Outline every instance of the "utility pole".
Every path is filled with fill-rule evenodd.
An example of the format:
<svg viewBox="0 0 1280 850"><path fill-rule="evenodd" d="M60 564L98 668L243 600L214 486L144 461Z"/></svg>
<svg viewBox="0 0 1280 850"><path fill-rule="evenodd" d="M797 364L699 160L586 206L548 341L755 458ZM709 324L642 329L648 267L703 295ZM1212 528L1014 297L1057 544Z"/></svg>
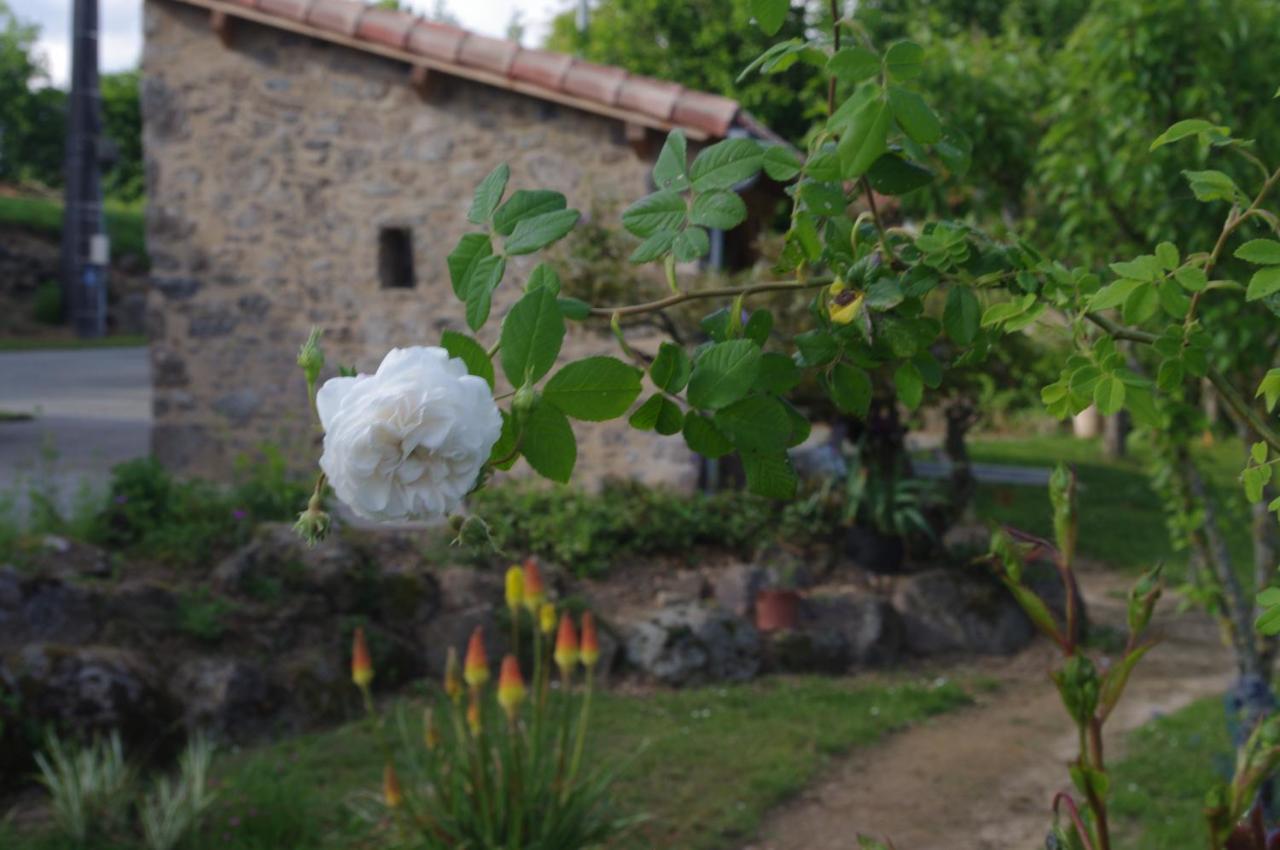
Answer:
<svg viewBox="0 0 1280 850"><path fill-rule="evenodd" d="M63 298L72 326L80 337L102 337L106 330L106 299L109 247L104 226L100 177L100 153L101 113L98 65L98 0L72 0L71 67L62 248Z"/></svg>

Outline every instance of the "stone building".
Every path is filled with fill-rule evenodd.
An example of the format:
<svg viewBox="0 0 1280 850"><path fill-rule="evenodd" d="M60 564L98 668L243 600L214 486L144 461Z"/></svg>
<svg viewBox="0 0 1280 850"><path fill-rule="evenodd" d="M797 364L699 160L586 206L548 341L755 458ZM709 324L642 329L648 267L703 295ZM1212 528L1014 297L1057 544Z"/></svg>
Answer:
<svg viewBox="0 0 1280 850"><path fill-rule="evenodd" d="M581 211L606 201L621 206L649 192L652 162L668 129L680 127L695 147L732 135L773 138L732 100L492 38L348 0L145 0L142 100L149 200L148 239L154 277L149 303L155 395L153 452L173 469L223 477L235 457L267 443L281 447L301 469L319 454L294 356L312 324L323 328L330 361L370 371L391 346L437 343L444 329L465 327L444 260L464 231L473 187L499 162L511 164L511 187L558 189ZM615 474L691 487L699 467L680 439L630 431L624 423L577 425L580 484ZM495 338L498 320L535 261L524 256L511 264L481 342ZM607 334L579 329L566 341L566 354L616 351ZM758 215L736 232L712 235L721 255L741 255ZM761 198L775 190L761 181Z"/></svg>

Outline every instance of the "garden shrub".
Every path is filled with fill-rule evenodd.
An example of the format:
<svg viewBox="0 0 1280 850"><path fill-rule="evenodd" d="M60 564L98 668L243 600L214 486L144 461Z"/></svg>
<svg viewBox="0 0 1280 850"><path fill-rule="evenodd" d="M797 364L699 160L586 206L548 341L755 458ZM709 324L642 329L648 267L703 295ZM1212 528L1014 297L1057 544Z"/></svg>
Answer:
<svg viewBox="0 0 1280 850"><path fill-rule="evenodd" d="M33 316L38 322L49 325L60 325L64 318L64 309L62 288L57 281L47 281L38 287L35 293L33 303Z"/></svg>

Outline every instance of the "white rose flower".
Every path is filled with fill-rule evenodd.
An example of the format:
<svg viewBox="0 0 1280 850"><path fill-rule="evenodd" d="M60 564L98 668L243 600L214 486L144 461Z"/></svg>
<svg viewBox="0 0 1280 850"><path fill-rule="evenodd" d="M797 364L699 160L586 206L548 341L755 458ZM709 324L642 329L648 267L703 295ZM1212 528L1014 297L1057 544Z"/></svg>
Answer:
<svg viewBox="0 0 1280 850"><path fill-rule="evenodd" d="M324 383L316 397L317 409L325 434L320 465L339 498L362 517L380 521L441 518L457 510L475 482L501 432L502 418L486 380L468 374L464 363L438 347L414 347L389 351L374 375L334 378Z"/></svg>

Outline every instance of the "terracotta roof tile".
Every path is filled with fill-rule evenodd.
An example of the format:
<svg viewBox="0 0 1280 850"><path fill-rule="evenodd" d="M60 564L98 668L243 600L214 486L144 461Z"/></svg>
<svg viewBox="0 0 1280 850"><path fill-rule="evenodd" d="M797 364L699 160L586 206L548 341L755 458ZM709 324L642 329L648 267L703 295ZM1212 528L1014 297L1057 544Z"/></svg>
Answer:
<svg viewBox="0 0 1280 850"><path fill-rule="evenodd" d="M629 74L621 68L599 65L575 60L564 79L562 88L566 93L606 105L615 105L623 82Z"/></svg>
<svg viewBox="0 0 1280 850"><path fill-rule="evenodd" d="M307 22L325 30L348 36L354 35L365 6L357 0L313 0L307 16Z"/></svg>
<svg viewBox="0 0 1280 850"><path fill-rule="evenodd" d="M625 80L619 93L617 104L624 109L633 110L664 121L669 120L673 113L676 102L684 89L677 84L643 77L631 76Z"/></svg>
<svg viewBox="0 0 1280 850"><path fill-rule="evenodd" d="M257 0L256 8L260 11L301 22L306 20L310 0Z"/></svg>
<svg viewBox="0 0 1280 850"><path fill-rule="evenodd" d="M560 90L566 75L574 61L571 56L539 50L522 49L517 54L510 70L510 74L512 78L554 90Z"/></svg>
<svg viewBox="0 0 1280 850"><path fill-rule="evenodd" d="M717 136L725 136L733 124L739 110L738 102L721 96L686 90L677 99L671 119L677 124L698 127Z"/></svg>
<svg viewBox="0 0 1280 850"><path fill-rule="evenodd" d="M410 32L417 21L413 15L405 12L370 6L366 9L359 22L356 34L359 38L394 48L404 48Z"/></svg>
<svg viewBox="0 0 1280 850"><path fill-rule="evenodd" d="M657 128L683 127L699 138L726 136L735 125L756 137L779 141L776 136L749 116L731 99L683 88L679 84L628 74L624 69L590 63L561 54L523 48L515 42L475 34L448 25L421 20L408 13L365 5L359 0L179 0L187 4L218 10L232 4L256 10L252 19L270 25L269 16L280 17L282 27L323 39L338 36L378 46L378 52L388 56L387 48L403 52L403 61L500 87L506 87L615 118Z"/></svg>
<svg viewBox="0 0 1280 850"><path fill-rule="evenodd" d="M467 33L455 27L419 19L410 33L407 46L412 52L447 63L456 63Z"/></svg>
<svg viewBox="0 0 1280 850"><path fill-rule="evenodd" d="M462 42L458 60L461 64L504 76L508 75L517 54L521 49L516 42L469 33Z"/></svg>

